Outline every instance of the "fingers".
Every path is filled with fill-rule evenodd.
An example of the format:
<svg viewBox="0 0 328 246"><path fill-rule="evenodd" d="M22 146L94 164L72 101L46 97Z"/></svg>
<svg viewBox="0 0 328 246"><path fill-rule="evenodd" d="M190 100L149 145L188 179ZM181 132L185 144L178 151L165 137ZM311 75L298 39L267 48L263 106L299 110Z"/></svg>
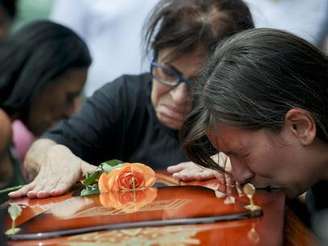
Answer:
<svg viewBox="0 0 328 246"><path fill-rule="evenodd" d="M81 166L82 174L85 175L88 173L90 173L96 171L97 167L98 166L92 165L82 160L81 161Z"/></svg>
<svg viewBox="0 0 328 246"><path fill-rule="evenodd" d="M55 179L44 180L40 179L38 181L34 181L34 186L27 190L19 196L23 196L25 195L30 198L44 198L52 196L58 196L63 194L69 190L72 185L72 179L68 179L57 178Z"/></svg>
<svg viewBox="0 0 328 246"><path fill-rule="evenodd" d="M173 173L178 172L184 170L188 170L192 171L193 170L198 171L196 170L201 170L205 169L205 168L196 164L192 162L183 162L176 165L169 166L167 169L168 172Z"/></svg>
<svg viewBox="0 0 328 246"><path fill-rule="evenodd" d="M220 180L224 181L224 186L226 195L227 194L232 194L235 190L236 192L236 183L234 179L233 179L229 173L225 173L223 174L222 175L222 176Z"/></svg>
<svg viewBox="0 0 328 246"><path fill-rule="evenodd" d="M186 170L182 170L182 171L174 173L173 176L174 177L180 180L187 181L188 181L199 180L197 181L212 179L212 178L216 178L216 172L213 170L200 170L196 171Z"/></svg>
<svg viewBox="0 0 328 246"><path fill-rule="evenodd" d="M210 169L204 169L203 172L200 173L200 177L203 179L207 179L216 178L218 172L214 170Z"/></svg>
<svg viewBox="0 0 328 246"><path fill-rule="evenodd" d="M73 184L77 181L79 176L73 174L68 171L69 175L64 175L60 173L54 173L50 168L43 171L41 170L39 174L32 183L26 185L19 190L14 192L8 193L9 197L14 198L25 196L32 198L44 198L52 196L56 196L61 195L68 191Z"/></svg>
<svg viewBox="0 0 328 246"><path fill-rule="evenodd" d="M40 192L39 196L38 196L38 192L42 191L42 189L44 186L43 182L38 181L40 180L35 179L34 181L29 184L26 185L19 190L14 192L9 193L8 196L12 198L16 198L26 196L30 198L43 197L45 197L45 194L41 194Z"/></svg>
<svg viewBox="0 0 328 246"><path fill-rule="evenodd" d="M72 185L68 185L67 183L62 183L60 184L50 191L50 195L53 196L57 196L61 195L65 193L69 190Z"/></svg>
<svg viewBox="0 0 328 246"><path fill-rule="evenodd" d="M42 167L40 170L39 174L36 177L34 181L35 184L33 189L29 190L26 194L27 197L32 198L44 198L50 196L49 192L48 191L49 187L48 184L53 185L53 183L57 180L56 176L52 175L52 171L50 166L47 166L47 168Z"/></svg>
<svg viewBox="0 0 328 246"><path fill-rule="evenodd" d="M186 162L175 165L167 167L167 171L173 175L173 177L177 178L177 179L185 181L200 180L205 180L209 179L214 178L218 175L218 172L214 170L202 167L192 162Z"/></svg>
<svg viewBox="0 0 328 246"><path fill-rule="evenodd" d="M48 180L47 179L39 178L38 181L37 181L34 189L29 191L26 195L30 198L45 198L51 196L52 191L56 191L56 188L60 179L54 179L52 178Z"/></svg>
<svg viewBox="0 0 328 246"><path fill-rule="evenodd" d="M197 175L192 175L187 173L181 172L176 173L172 174L173 177L180 180L185 181L190 181L199 180L199 176Z"/></svg>
<svg viewBox="0 0 328 246"><path fill-rule="evenodd" d="M58 182L56 184L49 192L51 196L56 196L61 195L67 192L72 186L75 182L76 181L72 182L74 180L72 179L60 179L62 180L58 180Z"/></svg>
<svg viewBox="0 0 328 246"><path fill-rule="evenodd" d="M181 164L173 165L168 167L167 170L169 173L174 173L179 172L185 169L186 167L185 163L179 163Z"/></svg>
<svg viewBox="0 0 328 246"><path fill-rule="evenodd" d="M29 191L34 189L35 185L35 182L34 181L32 182L31 183L24 186L20 189L16 191L12 192L11 192L7 195L11 198L16 198L26 196Z"/></svg>

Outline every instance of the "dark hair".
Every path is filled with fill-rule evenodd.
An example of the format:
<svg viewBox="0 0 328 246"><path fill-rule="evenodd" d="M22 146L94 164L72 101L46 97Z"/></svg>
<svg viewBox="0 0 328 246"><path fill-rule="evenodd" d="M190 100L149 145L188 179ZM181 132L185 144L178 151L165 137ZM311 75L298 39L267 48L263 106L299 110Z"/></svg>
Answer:
<svg viewBox="0 0 328 246"><path fill-rule="evenodd" d="M237 32L254 27L253 21L249 10L246 4L241 0L162 0L154 7L143 29L144 32L145 54L148 55L152 52L152 56L156 58L160 50L166 48L174 48L171 57L173 59L183 53L191 51L196 47L200 46L210 53L216 46L219 41Z"/></svg>
<svg viewBox="0 0 328 246"><path fill-rule="evenodd" d="M193 92L198 101L183 128L182 133L185 142L184 147L191 159L200 164L214 167L215 165L210 159L205 144L209 142L206 137L207 131L217 123L222 123L243 128L256 129L265 128L275 131L279 131L283 125L285 114L292 108L301 108L311 113L315 121L318 130L317 135L321 140L328 142L328 58L320 50L304 40L287 32L271 29L262 28L244 31L233 36L219 46L200 77Z"/></svg>
<svg viewBox="0 0 328 246"><path fill-rule="evenodd" d="M5 110L8 114L17 114L21 117L27 117L28 111L33 97L39 93L45 86L70 69L75 68L85 68L89 67L91 63L91 59L89 51L85 43L70 29L61 25L47 21L37 21L27 25L12 35L5 43L0 46L0 107Z"/></svg>
<svg viewBox="0 0 328 246"><path fill-rule="evenodd" d="M14 19L16 15L17 9L17 3L16 5L17 1L15 0L0 0L0 8L3 8L4 12L8 15L9 18Z"/></svg>

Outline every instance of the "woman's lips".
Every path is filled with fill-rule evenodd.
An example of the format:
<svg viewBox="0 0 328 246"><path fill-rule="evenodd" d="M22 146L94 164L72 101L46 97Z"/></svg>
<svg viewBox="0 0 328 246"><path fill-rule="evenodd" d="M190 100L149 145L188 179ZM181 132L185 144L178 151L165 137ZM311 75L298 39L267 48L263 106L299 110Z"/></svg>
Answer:
<svg viewBox="0 0 328 246"><path fill-rule="evenodd" d="M162 105L165 107L170 111L171 111L178 114L184 114L184 110L185 111L183 108L185 107L180 107L182 108L166 105Z"/></svg>

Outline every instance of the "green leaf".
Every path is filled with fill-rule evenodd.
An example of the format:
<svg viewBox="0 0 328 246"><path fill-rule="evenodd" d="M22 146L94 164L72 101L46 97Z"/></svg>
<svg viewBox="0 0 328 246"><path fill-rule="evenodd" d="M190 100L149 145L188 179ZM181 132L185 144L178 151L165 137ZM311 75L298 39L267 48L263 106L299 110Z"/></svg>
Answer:
<svg viewBox="0 0 328 246"><path fill-rule="evenodd" d="M14 228L16 227L8 229L5 233L7 235L14 235L21 230L19 229L21 228L16 228L18 227Z"/></svg>
<svg viewBox="0 0 328 246"><path fill-rule="evenodd" d="M22 212L22 209L18 204L14 203L10 203L10 205L8 209L8 212L12 220L16 220L16 218L20 216Z"/></svg>
<svg viewBox="0 0 328 246"><path fill-rule="evenodd" d="M107 171L106 169L108 169L108 171L111 171L112 168L118 166L118 165L124 163L120 160L115 159L107 161L106 161L100 164L100 166L104 169L102 170Z"/></svg>
<svg viewBox="0 0 328 246"><path fill-rule="evenodd" d="M113 167L119 165L117 164L122 164L123 162L123 161L115 159L112 160L110 160L102 163L105 163Z"/></svg>
<svg viewBox="0 0 328 246"><path fill-rule="evenodd" d="M80 196L86 196L95 195L100 193L98 186L98 184L93 184L95 185L89 185L85 187L86 188L82 190L80 194Z"/></svg>
<svg viewBox="0 0 328 246"><path fill-rule="evenodd" d="M96 170L96 171L89 173L87 173L85 177L81 182L84 186L84 188L81 192L80 195L82 196L86 196L90 195L99 194L98 182L100 175L104 172L109 172L114 168L120 167L123 162L119 160L112 160L101 163Z"/></svg>
<svg viewBox="0 0 328 246"><path fill-rule="evenodd" d="M102 163L98 166L97 170L91 173L88 173L85 178L81 181L83 185L90 185L95 184L97 183L102 172L109 172L114 168L112 167L116 167L120 166L119 164L123 163L122 161L118 160L111 160Z"/></svg>
<svg viewBox="0 0 328 246"><path fill-rule="evenodd" d="M113 167L105 162L103 163L101 163L99 167L101 168L102 172L110 172L113 168Z"/></svg>
<svg viewBox="0 0 328 246"><path fill-rule="evenodd" d="M82 184L87 186L90 185L97 183L101 174L104 171L98 170L92 173L88 173L85 178L85 179L82 180Z"/></svg>

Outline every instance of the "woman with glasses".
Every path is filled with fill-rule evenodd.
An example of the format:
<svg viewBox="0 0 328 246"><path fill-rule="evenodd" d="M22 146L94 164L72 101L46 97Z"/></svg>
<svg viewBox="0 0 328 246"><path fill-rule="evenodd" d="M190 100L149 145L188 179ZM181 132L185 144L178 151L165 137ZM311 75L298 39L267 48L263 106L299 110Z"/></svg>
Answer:
<svg viewBox="0 0 328 246"><path fill-rule="evenodd" d="M11 193L12 197L27 195L31 197L44 197L62 194L66 191L87 172L94 169L101 162L111 159L118 159L130 162L141 162L147 164L155 169L164 169L170 165L188 161L181 148L178 133L192 107L192 101L190 90L202 67L218 42L237 32L253 27L253 21L247 6L240 0L162 0L155 7L145 27L145 41L146 55L153 57L151 64L151 73L136 75L125 75L99 89L83 106L80 112L69 119L65 120L35 143L27 154L26 167L32 177L36 176L32 182L16 192Z"/></svg>

